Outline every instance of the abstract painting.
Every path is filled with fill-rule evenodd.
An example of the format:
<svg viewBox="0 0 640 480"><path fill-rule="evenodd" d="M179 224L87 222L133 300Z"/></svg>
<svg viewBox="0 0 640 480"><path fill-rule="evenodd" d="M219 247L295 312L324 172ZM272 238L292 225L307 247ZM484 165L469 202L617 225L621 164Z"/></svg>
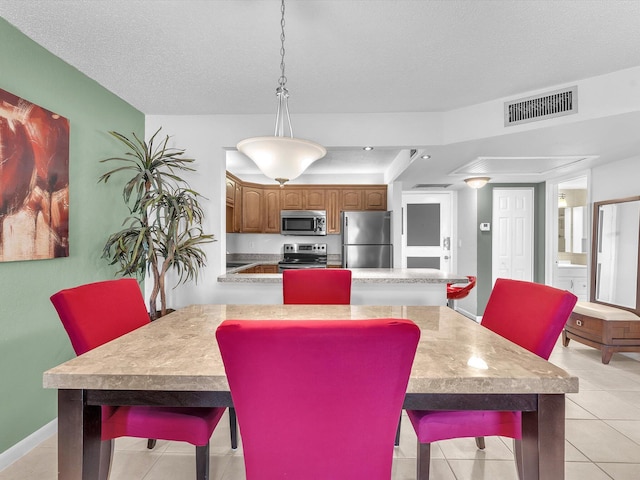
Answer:
<svg viewBox="0 0 640 480"><path fill-rule="evenodd" d="M67 119L17 96L0 89L0 261L11 261L45 259L69 256L68 236L69 200L69 123Z"/></svg>

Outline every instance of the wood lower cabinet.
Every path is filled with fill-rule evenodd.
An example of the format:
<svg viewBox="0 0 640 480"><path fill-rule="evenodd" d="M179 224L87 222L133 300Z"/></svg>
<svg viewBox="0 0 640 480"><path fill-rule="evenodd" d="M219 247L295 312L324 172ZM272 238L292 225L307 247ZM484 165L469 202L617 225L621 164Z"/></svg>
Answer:
<svg viewBox="0 0 640 480"><path fill-rule="evenodd" d="M261 265L257 265L241 271L237 272L239 274L267 274L278 273L278 265L274 264L263 264Z"/></svg>
<svg viewBox="0 0 640 480"><path fill-rule="evenodd" d="M280 233L280 210L327 210L327 234L339 234L341 229L340 212L345 211L387 210L387 185L287 185L283 188L277 186L246 183L228 173L226 187L226 224L228 233Z"/></svg>

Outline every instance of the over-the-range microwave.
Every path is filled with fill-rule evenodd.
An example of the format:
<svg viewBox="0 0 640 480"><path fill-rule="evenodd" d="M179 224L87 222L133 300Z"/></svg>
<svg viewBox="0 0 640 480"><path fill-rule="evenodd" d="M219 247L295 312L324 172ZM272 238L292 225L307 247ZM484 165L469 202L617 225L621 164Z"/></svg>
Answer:
<svg viewBox="0 0 640 480"><path fill-rule="evenodd" d="M286 235L305 235L309 236L326 235L326 210L281 210L281 234Z"/></svg>

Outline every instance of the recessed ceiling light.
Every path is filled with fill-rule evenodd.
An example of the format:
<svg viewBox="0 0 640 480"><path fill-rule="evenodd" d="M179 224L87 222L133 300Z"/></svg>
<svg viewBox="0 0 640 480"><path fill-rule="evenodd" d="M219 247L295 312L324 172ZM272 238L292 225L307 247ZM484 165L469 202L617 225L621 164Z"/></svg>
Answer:
<svg viewBox="0 0 640 480"><path fill-rule="evenodd" d="M425 160L427 159L430 159L431 157L430 155L426 154L425 154L420 157Z"/></svg>
<svg viewBox="0 0 640 480"><path fill-rule="evenodd" d="M367 146L363 147L363 150L368 151L370 151L374 149L375 148L370 146Z"/></svg>

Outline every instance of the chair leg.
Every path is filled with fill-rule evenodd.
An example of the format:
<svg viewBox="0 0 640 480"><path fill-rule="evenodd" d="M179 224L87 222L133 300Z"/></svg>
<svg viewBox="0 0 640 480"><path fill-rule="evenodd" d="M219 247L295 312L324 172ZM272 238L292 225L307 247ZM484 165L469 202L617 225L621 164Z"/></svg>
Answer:
<svg viewBox="0 0 640 480"><path fill-rule="evenodd" d="M230 432L231 448L235 450L238 446L237 423L237 419L236 415L235 408L231 407L228 410L229 419L230 427Z"/></svg>
<svg viewBox="0 0 640 480"><path fill-rule="evenodd" d="M395 438L394 444L395 446L399 446L400 441L401 425L401 416L398 422L398 425Z"/></svg>
<svg viewBox="0 0 640 480"><path fill-rule="evenodd" d="M155 439L148 439L147 445L147 449L152 449L156 446L157 440Z"/></svg>
<svg viewBox="0 0 640 480"><path fill-rule="evenodd" d="M514 439L513 445L517 471L519 480L523 480L524 477L523 464L522 439Z"/></svg>
<svg viewBox="0 0 640 480"><path fill-rule="evenodd" d="M113 457L114 445L114 440L105 440L100 443L99 476L99 480L108 480Z"/></svg>
<svg viewBox="0 0 640 480"><path fill-rule="evenodd" d="M418 440L417 451L417 480L429 480L430 455L430 443L420 443Z"/></svg>
<svg viewBox="0 0 640 480"><path fill-rule="evenodd" d="M196 480L209 480L209 442L205 446L196 446Z"/></svg>
<svg viewBox="0 0 640 480"><path fill-rule="evenodd" d="M477 448L481 450L484 450L486 445L485 446L485 441L484 437L476 437L475 439Z"/></svg>

